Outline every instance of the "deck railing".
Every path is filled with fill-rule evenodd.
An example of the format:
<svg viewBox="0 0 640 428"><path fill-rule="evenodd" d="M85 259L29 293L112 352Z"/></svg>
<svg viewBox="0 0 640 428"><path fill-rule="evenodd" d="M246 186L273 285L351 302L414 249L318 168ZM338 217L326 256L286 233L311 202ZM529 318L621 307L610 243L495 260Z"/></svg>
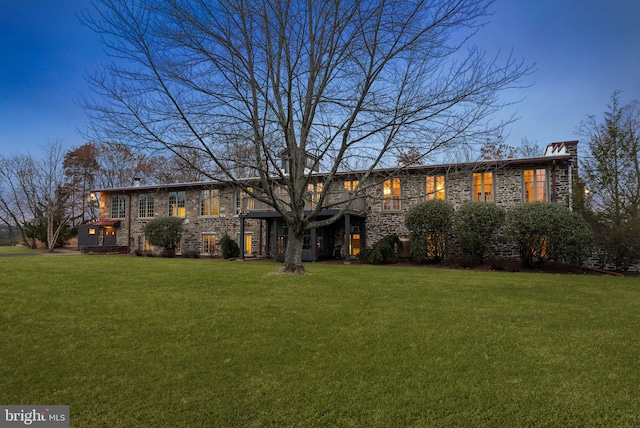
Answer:
<svg viewBox="0 0 640 428"><path fill-rule="evenodd" d="M344 208L345 204L349 203L349 209L358 212L363 212L366 208L366 203L364 197L358 196L354 198L349 202L351 195L349 191L345 190L340 190L336 191L328 191L323 202L323 209L335 210ZM259 212L274 212L275 208L250 196L246 195L242 197L242 213ZM318 201L320 194L315 192L309 192L305 205L305 210L311 210ZM278 194L278 196L285 206L290 202L289 194Z"/></svg>

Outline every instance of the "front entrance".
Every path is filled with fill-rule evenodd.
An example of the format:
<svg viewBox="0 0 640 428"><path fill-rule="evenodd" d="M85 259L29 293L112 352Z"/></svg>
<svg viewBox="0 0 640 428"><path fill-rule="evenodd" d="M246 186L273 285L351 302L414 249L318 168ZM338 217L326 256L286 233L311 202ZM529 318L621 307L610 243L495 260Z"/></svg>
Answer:
<svg viewBox="0 0 640 428"><path fill-rule="evenodd" d="M102 238L103 246L115 246L117 245L116 234L116 228L114 227L109 226L101 228L103 234Z"/></svg>

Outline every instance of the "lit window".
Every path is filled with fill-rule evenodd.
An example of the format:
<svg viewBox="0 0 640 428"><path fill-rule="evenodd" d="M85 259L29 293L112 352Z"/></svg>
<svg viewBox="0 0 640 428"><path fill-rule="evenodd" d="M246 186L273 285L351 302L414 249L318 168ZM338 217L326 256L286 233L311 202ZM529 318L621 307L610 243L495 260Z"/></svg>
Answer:
<svg viewBox="0 0 640 428"><path fill-rule="evenodd" d="M219 197L217 189L205 189L200 192L199 211L199 216L219 216Z"/></svg>
<svg viewBox="0 0 640 428"><path fill-rule="evenodd" d="M487 172L483 173L473 173L473 200L477 202L479 201L490 202L494 202L493 195L493 172Z"/></svg>
<svg viewBox="0 0 640 428"><path fill-rule="evenodd" d="M445 178L442 174L437 176L426 176L426 200L445 200L445 189L444 180Z"/></svg>
<svg viewBox="0 0 640 428"><path fill-rule="evenodd" d="M186 196L184 191L178 191L176 192L170 192L168 198L168 215L176 217L185 217L186 211Z"/></svg>
<svg viewBox="0 0 640 428"><path fill-rule="evenodd" d="M255 199L249 195L250 194L240 189L236 189L234 196L234 203L235 205L234 214L237 215L244 211L251 211L255 209ZM253 191L253 187L249 187L248 190Z"/></svg>
<svg viewBox="0 0 640 428"><path fill-rule="evenodd" d="M358 186L359 182L358 180L345 180L344 183L344 189L354 192L357 186Z"/></svg>
<svg viewBox="0 0 640 428"><path fill-rule="evenodd" d="M399 178L393 178L384 181L383 186L383 211L396 211L400 210L401 206L401 183Z"/></svg>
<svg viewBox="0 0 640 428"><path fill-rule="evenodd" d="M126 201L124 195L113 195L111 198L111 218L126 218Z"/></svg>
<svg viewBox="0 0 640 428"><path fill-rule="evenodd" d="M245 234L244 241L244 250L245 254L253 254L252 247L252 235L250 234Z"/></svg>
<svg viewBox="0 0 640 428"><path fill-rule="evenodd" d="M319 202L321 193L322 193L323 187L323 183L319 182L321 183L309 183L307 186L307 190L309 193L311 202L314 206Z"/></svg>
<svg viewBox="0 0 640 428"><path fill-rule="evenodd" d="M545 169L524 170L524 198L525 202L533 202L538 201L543 202L547 202L547 175Z"/></svg>
<svg viewBox="0 0 640 428"><path fill-rule="evenodd" d="M215 235L213 234L203 234L202 237L202 249L201 253L203 254L207 254L212 255L215 253Z"/></svg>
<svg viewBox="0 0 640 428"><path fill-rule="evenodd" d="M155 250L154 246L150 244L145 235L144 240L144 251L147 252L154 252Z"/></svg>
<svg viewBox="0 0 640 428"><path fill-rule="evenodd" d="M138 207L139 211L138 216L141 218L149 218L154 216L154 194L150 193L146 194L139 194L138 199Z"/></svg>
<svg viewBox="0 0 640 428"><path fill-rule="evenodd" d="M88 234L91 235L95 235L96 233L96 229L94 228L89 228L88 230Z"/></svg>

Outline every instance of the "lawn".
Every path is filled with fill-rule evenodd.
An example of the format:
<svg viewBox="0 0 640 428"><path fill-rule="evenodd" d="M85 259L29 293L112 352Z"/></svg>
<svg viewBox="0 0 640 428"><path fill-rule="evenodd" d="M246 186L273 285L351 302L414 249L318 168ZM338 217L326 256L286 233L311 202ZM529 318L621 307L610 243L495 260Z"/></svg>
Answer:
<svg viewBox="0 0 640 428"><path fill-rule="evenodd" d="M291 277L272 274L279 266L275 263L80 255L0 258L0 404L69 404L72 427L232 427L287 426L366 427L411 426L456 427L497 426L639 426L640 420L640 284L637 278L462 271L409 267L309 264L307 277Z"/></svg>

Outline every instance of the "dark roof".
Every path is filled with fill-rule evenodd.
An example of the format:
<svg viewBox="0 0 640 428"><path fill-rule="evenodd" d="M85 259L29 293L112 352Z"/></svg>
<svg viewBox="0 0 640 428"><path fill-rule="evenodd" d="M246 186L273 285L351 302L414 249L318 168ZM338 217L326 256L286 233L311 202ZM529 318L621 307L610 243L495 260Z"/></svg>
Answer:
<svg viewBox="0 0 640 428"><path fill-rule="evenodd" d="M572 154L562 154L558 151L551 155L523 158L502 159L428 165L420 165L401 167L379 168L374 170L373 173L380 174L405 173L422 171L425 172L435 172L455 169L459 170L472 169L477 170L495 168L516 165L530 165L551 164L554 162L566 162L572 159ZM91 192L101 192L122 193L134 191L166 189L177 188L188 188L195 187L229 185L230 181L217 180L219 181L207 181L165 184L142 185L122 187L98 189L91 190ZM345 177L363 174L368 170L356 170L354 171L341 171L336 174L337 178L341 176ZM560 143L551 143L557 145L566 145L577 144L577 141L571 141ZM258 180L258 178L249 178L239 180L251 182ZM327 174L322 172L313 173L314 176L322 177Z"/></svg>
<svg viewBox="0 0 640 428"><path fill-rule="evenodd" d="M120 220L115 220L105 219L103 220L99 220L89 223L80 226L99 226L97 227L106 226L119 226L121 222Z"/></svg>

